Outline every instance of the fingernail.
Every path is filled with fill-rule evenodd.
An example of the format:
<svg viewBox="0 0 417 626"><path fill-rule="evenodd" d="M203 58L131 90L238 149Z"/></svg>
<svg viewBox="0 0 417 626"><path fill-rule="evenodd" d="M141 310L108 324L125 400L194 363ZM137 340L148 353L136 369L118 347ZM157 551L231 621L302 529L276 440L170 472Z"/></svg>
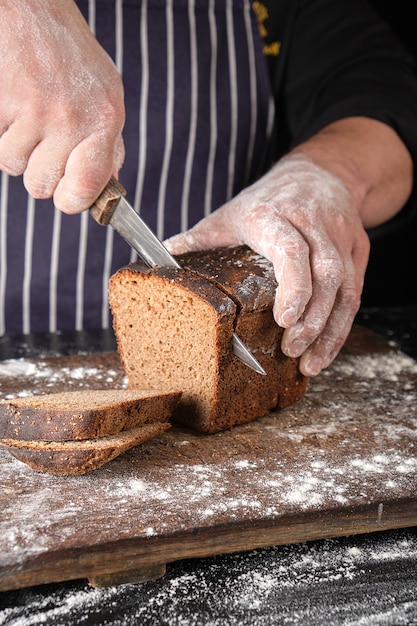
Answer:
<svg viewBox="0 0 417 626"><path fill-rule="evenodd" d="M313 376L315 376L319 374L323 367L323 360L317 357L314 357L304 363L304 368L308 375Z"/></svg>
<svg viewBox="0 0 417 626"><path fill-rule="evenodd" d="M295 324L298 318L296 310L294 307L288 307L281 315L279 319L279 325L283 327L287 327L291 326Z"/></svg>
<svg viewBox="0 0 417 626"><path fill-rule="evenodd" d="M288 347L286 351L287 355L291 357L299 357L306 350L307 346L307 345L304 341L300 340L294 340Z"/></svg>

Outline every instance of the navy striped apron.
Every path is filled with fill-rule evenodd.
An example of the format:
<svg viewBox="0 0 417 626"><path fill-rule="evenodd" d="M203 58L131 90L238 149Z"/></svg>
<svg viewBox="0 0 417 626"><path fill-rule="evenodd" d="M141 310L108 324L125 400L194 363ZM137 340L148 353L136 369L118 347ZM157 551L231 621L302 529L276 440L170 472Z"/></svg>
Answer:
<svg viewBox="0 0 417 626"><path fill-rule="evenodd" d="M79 5L93 32L115 62L124 80L127 118L124 133L126 157L120 178L134 207L161 239L187 229L233 196L263 171L266 162L274 115L269 79L256 17L249 0L80 0ZM35 200L26 193L21 179L0 175L0 334L108 327L111 323L107 294L108 279L111 274L134 258L130 249L112 229L98 226L87 213L77 216L68 216L54 209L52 201Z"/></svg>

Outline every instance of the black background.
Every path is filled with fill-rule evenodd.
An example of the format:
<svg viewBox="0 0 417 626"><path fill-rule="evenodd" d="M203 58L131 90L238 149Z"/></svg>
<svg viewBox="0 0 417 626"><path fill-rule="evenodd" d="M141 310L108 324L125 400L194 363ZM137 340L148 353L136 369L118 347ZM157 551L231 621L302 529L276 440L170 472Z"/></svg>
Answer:
<svg viewBox="0 0 417 626"><path fill-rule="evenodd" d="M417 206L413 218L388 235L383 229L371 236L371 254L365 281L362 300L363 306L375 306L417 304L417 281L416 277L417 245ZM417 57L417 34L412 3L401 0L395 2L381 2L381 0L373 0L373 4L385 19L389 21L392 28L415 57ZM416 111L416 125L417 123L417 109ZM413 202L417 203L417 196Z"/></svg>

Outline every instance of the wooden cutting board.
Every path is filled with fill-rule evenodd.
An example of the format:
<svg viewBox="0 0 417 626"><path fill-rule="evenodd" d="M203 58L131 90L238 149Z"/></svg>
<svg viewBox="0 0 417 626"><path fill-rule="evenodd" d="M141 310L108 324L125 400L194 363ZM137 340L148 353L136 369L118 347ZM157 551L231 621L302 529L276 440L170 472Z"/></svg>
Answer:
<svg viewBox="0 0 417 626"><path fill-rule="evenodd" d="M0 449L0 591L85 577L96 587L156 578L164 574L166 563L185 558L206 556L282 544L417 525L417 362L393 348L369 331L357 326L334 364L311 382L305 397L292 407L216 435L202 435L177 427L125 454L95 472L79 477L59 477L36 472ZM0 398L66 389L120 387L126 384L116 353L28 360L22 359L0 362Z"/></svg>

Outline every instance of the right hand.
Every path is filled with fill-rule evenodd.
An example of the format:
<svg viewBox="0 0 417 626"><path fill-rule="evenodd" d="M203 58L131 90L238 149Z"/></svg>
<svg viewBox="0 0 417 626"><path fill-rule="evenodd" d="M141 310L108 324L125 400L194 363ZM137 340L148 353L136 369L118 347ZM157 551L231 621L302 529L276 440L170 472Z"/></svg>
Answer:
<svg viewBox="0 0 417 626"><path fill-rule="evenodd" d="M55 206L67 213L77 213L88 208L102 191L111 175L117 175L125 157L122 136L125 114L121 78L113 62L97 41L74 2L70 1L39 0L35 6L26 0L0 1L0 169L12 176L22 175L26 189L35 198L54 198Z"/></svg>

